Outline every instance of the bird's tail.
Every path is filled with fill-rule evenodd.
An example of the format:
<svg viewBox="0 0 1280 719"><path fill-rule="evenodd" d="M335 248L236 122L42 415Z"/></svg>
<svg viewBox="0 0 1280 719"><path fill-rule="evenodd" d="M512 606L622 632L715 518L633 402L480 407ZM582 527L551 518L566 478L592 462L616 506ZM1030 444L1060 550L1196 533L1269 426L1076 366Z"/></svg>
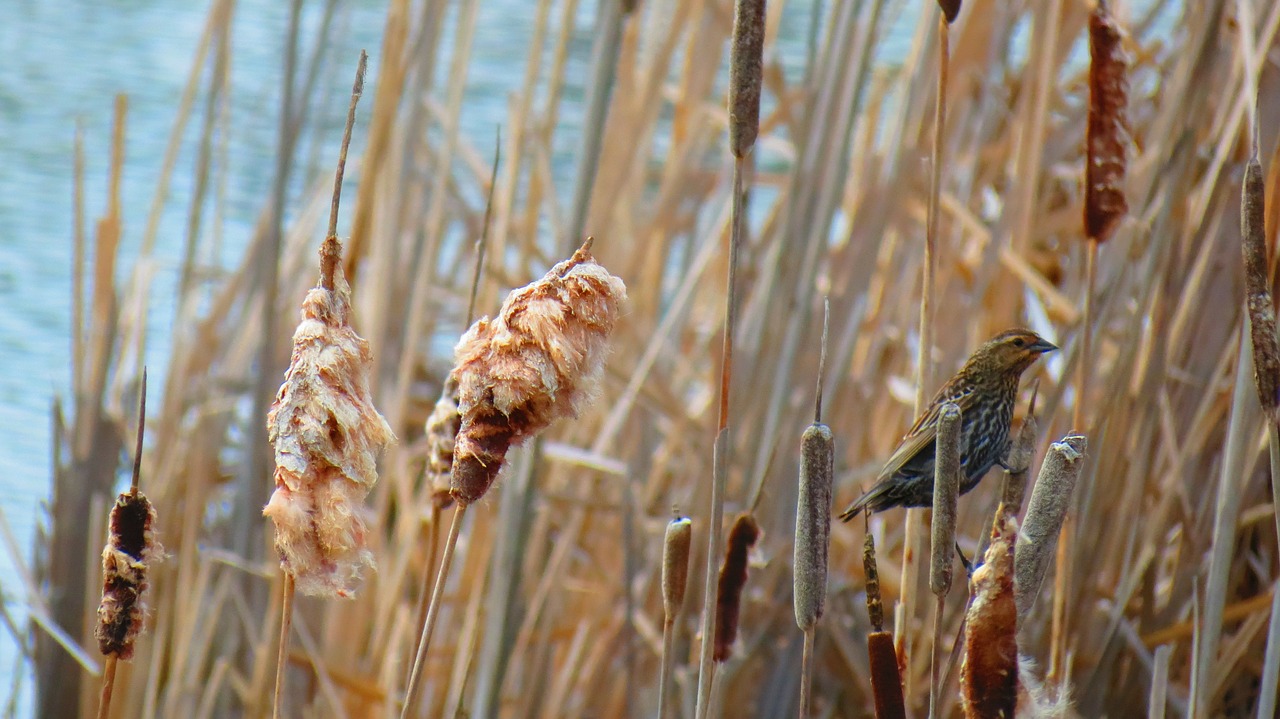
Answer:
<svg viewBox="0 0 1280 719"><path fill-rule="evenodd" d="M882 480L848 506L839 516L841 522L848 522L864 510L868 508L872 514L893 506L893 499L890 495L891 484Z"/></svg>

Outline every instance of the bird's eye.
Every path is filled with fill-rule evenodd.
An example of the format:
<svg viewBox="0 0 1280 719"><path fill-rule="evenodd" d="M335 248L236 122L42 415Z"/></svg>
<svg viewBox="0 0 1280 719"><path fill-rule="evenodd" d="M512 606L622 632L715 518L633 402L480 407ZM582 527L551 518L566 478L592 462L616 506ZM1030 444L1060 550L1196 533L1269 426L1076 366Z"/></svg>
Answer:
<svg viewBox="0 0 1280 719"><path fill-rule="evenodd" d="M1025 339L1018 337L1013 340L1014 347L1022 348L1026 343Z"/></svg>

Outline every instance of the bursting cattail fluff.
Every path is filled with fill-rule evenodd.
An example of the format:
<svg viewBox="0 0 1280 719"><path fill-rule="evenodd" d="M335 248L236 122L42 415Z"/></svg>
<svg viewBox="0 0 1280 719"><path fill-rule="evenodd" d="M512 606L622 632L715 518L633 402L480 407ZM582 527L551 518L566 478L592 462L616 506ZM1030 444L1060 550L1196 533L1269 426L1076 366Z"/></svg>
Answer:
<svg viewBox="0 0 1280 719"><path fill-rule="evenodd" d="M522 442L561 417L576 416L590 400L602 374L607 342L627 294L623 281L595 262L588 241L569 259L554 266L543 278L508 294L496 319L480 318L463 336L455 349L455 365L451 376L458 384L461 424L453 452L451 496L461 504L471 504L483 496L496 478L511 444Z"/></svg>
<svg viewBox="0 0 1280 719"><path fill-rule="evenodd" d="M156 516L153 506L141 492L133 491L120 494L110 514L109 538L102 555L104 581L94 634L102 654L125 660L132 658L136 638L141 632L146 612L143 595L148 585L147 575L150 564L163 556L163 550L155 537L154 529Z"/></svg>
<svg viewBox="0 0 1280 719"><path fill-rule="evenodd" d="M458 401L458 385L452 373L446 380L442 388L441 395L425 423L425 433L427 448L425 475L433 503L440 509L448 508L452 504L451 489L451 474L456 438L461 425Z"/></svg>
<svg viewBox="0 0 1280 719"><path fill-rule="evenodd" d="M714 660L723 663L730 657L738 628L742 592L746 583L749 552L760 536L760 529L753 516L746 512L736 519L730 531L724 562L719 574L715 600L717 604L716 623L714 638Z"/></svg>
<svg viewBox="0 0 1280 719"><path fill-rule="evenodd" d="M665 619L669 623L674 621L682 606L687 584L692 534L692 526L689 518L677 516L670 521L665 531L661 580Z"/></svg>
<svg viewBox="0 0 1280 719"><path fill-rule="evenodd" d="M1280 400L1280 347L1277 343L1276 320L1269 283L1265 229L1265 189L1261 166L1255 155L1247 165L1242 189L1241 222L1247 305L1254 360L1255 384L1262 408L1271 421L1275 421Z"/></svg>
<svg viewBox="0 0 1280 719"><path fill-rule="evenodd" d="M1049 447L1031 496L1023 524L1017 540L1015 563L1017 613L1019 618L1025 618L1034 604L1056 546L1059 533L1070 505L1072 494L1082 466L1087 444L1086 437L1079 435L1069 435Z"/></svg>
<svg viewBox="0 0 1280 719"><path fill-rule="evenodd" d="M834 438L828 425L815 422L806 429L802 436L793 564L794 578L794 609L798 628L805 630L814 625L823 614L827 582L830 521L834 467Z"/></svg>
<svg viewBox="0 0 1280 719"><path fill-rule="evenodd" d="M1126 171L1126 147L1128 134L1126 114L1128 86L1126 57L1122 45L1122 32L1108 10L1105 0L1100 0L1089 17L1089 41L1091 61L1089 74L1090 92L1086 146L1085 201L1085 230L1088 237L1098 242L1106 241L1128 209L1127 201L1122 187Z"/></svg>
<svg viewBox="0 0 1280 719"><path fill-rule="evenodd" d="M298 590L311 596L350 597L356 589L363 569L374 565L367 547L363 500L377 480L376 458L379 451L395 439L388 424L373 405L368 380L373 358L368 343L350 327L350 290L338 261L341 245L331 236L321 248L322 263L334 268L333 287L318 286L309 291L302 305L302 319L294 334L290 366L268 416L268 434L275 451L275 490L263 512L275 523L275 543L284 570L293 576Z"/></svg>
<svg viewBox="0 0 1280 719"><path fill-rule="evenodd" d="M972 575L972 599L965 624L963 662L961 668L961 695L966 717L1014 717L1017 702L1019 665L1017 642L1017 605L1015 597L1015 542L1019 543L1016 519L1005 513L999 513L992 530L991 542L985 554L983 563Z"/></svg>

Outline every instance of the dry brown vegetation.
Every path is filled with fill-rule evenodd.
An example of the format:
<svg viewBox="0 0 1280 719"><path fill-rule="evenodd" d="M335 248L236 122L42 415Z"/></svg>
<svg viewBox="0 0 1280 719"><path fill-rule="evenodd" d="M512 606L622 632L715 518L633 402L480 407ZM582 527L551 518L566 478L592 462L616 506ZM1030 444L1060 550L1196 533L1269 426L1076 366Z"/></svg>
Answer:
<svg viewBox="0 0 1280 719"><path fill-rule="evenodd" d="M373 350L372 396L400 442L383 453L367 519L376 567L353 600L297 599L286 704L305 716L395 717L420 626L422 592L452 510L434 511L423 428L449 370L471 291L470 260L490 187L495 204L476 312L493 316L507 291L538 276L592 233L595 257L629 287L597 402L510 455L494 490L468 512L421 682L423 717L656 717L663 642L662 543L673 503L693 519L686 607L673 626L668 716L693 717L705 568L733 173L723 84L733 7L723 0L645 0L604 13L602 36L619 38L611 100L588 103L583 148L599 133L599 161L584 191L551 183L552 130L560 125L576 0L540 0L525 79L503 122L503 164L495 176L458 128L464 72L436 86L428 68L469 63L478 0L443 3L389 0L384 41L356 131L368 135L362 156L352 157L346 273L352 288L352 324ZM1280 671L1280 575L1265 422L1253 386L1240 259L1240 189L1256 118L1266 183L1266 241L1275 243L1280 160L1280 5L1266 0L1116 3L1130 56L1128 213L1097 252L1095 293L1087 316L1082 205L1089 86L1082 56L1090 2L969 2L953 25L937 231L932 367L923 376L946 377L980 341L1013 324L1028 324L1064 349L1039 370L1039 433L1030 481L1049 443L1075 430L1089 437L1068 526L1017 642L1052 689L1070 683L1074 716L1198 716L1255 716ZM823 419L835 435L836 507L856 496L912 421L940 12L933 3L821 2L810 65L795 78L782 71L777 19L807 8L778 0L768 5L761 128L747 172L752 208L741 252L726 513L751 512L763 533L751 556L733 656L717 669L714 708L728 717L795 716L803 639L790 602L799 438L810 419L824 295L831 305ZM260 513L272 484L263 410L282 379L299 304L313 283L332 179L322 176L283 229L270 203L239 267L207 286L184 281L178 296L151 296L144 265L119 287L114 279L121 220L117 193L128 115L119 105L110 207L76 247L93 269L79 281L73 410L56 414L55 499L31 631L45 717L93 716L101 661L91 652L98 556L118 461L136 423L130 415L148 304L177 307L165 387L149 418L143 472L167 558L150 569L147 630L115 677L114 717L262 716L269 712L282 581ZM812 706L816 717L871 715L862 521L832 527L827 601L814 644ZM932 601L901 610L904 521L899 509L872 518L888 627L902 640L908 708L922 717L929 701ZM958 503L957 542L969 557L977 554L1001 491L997 471ZM871 62L898 12L917 25L911 47L898 63ZM943 602L944 657L959 636L968 596L959 580ZM946 674L940 716L960 715L959 671ZM1072 427L1081 362L1090 366L1084 426ZM227 29L229 0L213 2L209 27ZM297 126L282 121L285 169ZM204 276L194 244L182 276ZM1093 332L1086 357L1080 340L1084 316ZM926 597L925 571L906 577ZM587 96L601 98L600 71Z"/></svg>

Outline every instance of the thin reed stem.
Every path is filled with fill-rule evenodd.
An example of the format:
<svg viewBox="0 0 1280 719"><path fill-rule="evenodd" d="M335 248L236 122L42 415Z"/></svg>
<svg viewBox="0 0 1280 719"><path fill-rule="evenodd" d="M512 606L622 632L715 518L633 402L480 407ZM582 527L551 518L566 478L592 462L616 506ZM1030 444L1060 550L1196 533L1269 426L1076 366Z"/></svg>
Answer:
<svg viewBox="0 0 1280 719"><path fill-rule="evenodd" d="M340 201L346 161L354 123L357 105L362 94L367 64L367 53L361 49L355 79L353 84L349 106L335 174L333 194L332 192L327 238L336 238ZM331 291L334 289L334 271L341 257L326 258L322 263L321 286Z"/></svg>
<svg viewBox="0 0 1280 719"><path fill-rule="evenodd" d="M813 669L812 664L816 630L816 623L804 631L802 658L802 676L800 688L799 707L799 719L806 719L810 716L811 698L811 688Z"/></svg>
<svg viewBox="0 0 1280 719"><path fill-rule="evenodd" d="M293 576L285 570L281 609L281 626L278 645L277 664L273 696L273 719L280 719L284 715L282 710L285 680L285 676L287 672L289 639L292 622L293 607L295 592L295 582Z"/></svg>
<svg viewBox="0 0 1280 719"><path fill-rule="evenodd" d="M669 618L664 621L663 632L661 666L658 695L658 719L664 719L667 712L667 705L673 667L672 659L675 623L674 618Z"/></svg>
<svg viewBox="0 0 1280 719"><path fill-rule="evenodd" d="M439 571L433 589L426 619L424 624L406 689L401 719L405 719L416 715L419 703L418 695L421 676L430 642L439 611L444 588L452 561L463 519L468 505L459 502L455 509L448 536L445 543Z"/></svg>
<svg viewBox="0 0 1280 719"><path fill-rule="evenodd" d="M100 700L96 719L105 719L109 717L118 660L116 656L106 656L103 670Z"/></svg>

